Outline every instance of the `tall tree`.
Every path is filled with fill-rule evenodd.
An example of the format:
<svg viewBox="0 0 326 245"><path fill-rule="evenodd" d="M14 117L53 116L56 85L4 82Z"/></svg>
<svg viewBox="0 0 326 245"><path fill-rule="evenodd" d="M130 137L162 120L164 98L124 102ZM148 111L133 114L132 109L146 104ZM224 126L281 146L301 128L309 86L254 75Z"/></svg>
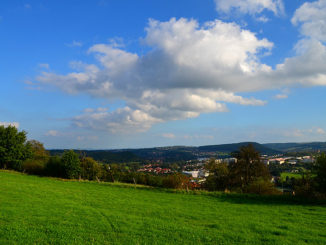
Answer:
<svg viewBox="0 0 326 245"><path fill-rule="evenodd" d="M65 175L64 177L71 179L76 178L77 178L80 176L81 170L79 156L72 150L68 150L70 151L65 151L63 155L62 156L61 160Z"/></svg>
<svg viewBox="0 0 326 245"><path fill-rule="evenodd" d="M89 157L84 157L86 158L82 158L80 164L81 162L81 177L85 179L92 180L96 180L100 178L101 172L101 167L93 158Z"/></svg>
<svg viewBox="0 0 326 245"><path fill-rule="evenodd" d="M261 162L259 153L252 144L241 147L239 152L235 154L237 162L230 165L231 172L233 185L240 187L243 189L251 183L259 178L263 179L267 181L270 179L270 174L265 164Z"/></svg>
<svg viewBox="0 0 326 245"><path fill-rule="evenodd" d="M5 126L0 126L0 164L1 168L9 168L19 170L21 170L22 162L31 156L31 151L30 147L26 143L26 131L21 131L19 132L17 128L13 126L3 127Z"/></svg>
<svg viewBox="0 0 326 245"><path fill-rule="evenodd" d="M317 185L320 191L324 193L326 193L326 155L324 152L322 155L317 158L316 165L316 171L317 175L316 177Z"/></svg>
<svg viewBox="0 0 326 245"><path fill-rule="evenodd" d="M31 157L25 161L24 161L22 165L22 169L28 173L33 174L37 174L41 175L45 173L44 172L45 167L49 160L50 156L48 152L45 149L42 143L38 141L34 140L31 140L26 143L27 147L31 149Z"/></svg>

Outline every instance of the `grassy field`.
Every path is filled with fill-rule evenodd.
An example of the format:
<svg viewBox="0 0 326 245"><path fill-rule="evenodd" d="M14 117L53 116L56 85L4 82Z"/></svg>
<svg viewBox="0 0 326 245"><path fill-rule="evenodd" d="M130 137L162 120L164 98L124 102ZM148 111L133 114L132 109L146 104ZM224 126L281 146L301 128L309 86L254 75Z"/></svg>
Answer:
<svg viewBox="0 0 326 245"><path fill-rule="evenodd" d="M0 171L0 244L177 244L326 244L326 205L300 204L279 198L216 194L176 193L162 190L118 184L65 181L26 175L10 172Z"/></svg>
<svg viewBox="0 0 326 245"><path fill-rule="evenodd" d="M287 176L290 178L293 178L298 179L302 178L302 174L298 173L294 173L282 172L281 174L281 178L284 182L285 181Z"/></svg>

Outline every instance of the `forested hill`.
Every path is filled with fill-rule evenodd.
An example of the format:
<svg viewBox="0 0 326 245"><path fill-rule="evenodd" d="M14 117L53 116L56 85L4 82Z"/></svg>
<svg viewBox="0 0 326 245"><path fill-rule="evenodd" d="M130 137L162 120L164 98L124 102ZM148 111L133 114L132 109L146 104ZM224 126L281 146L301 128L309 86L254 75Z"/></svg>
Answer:
<svg viewBox="0 0 326 245"><path fill-rule="evenodd" d="M240 143L228 144L216 145L202 146L198 147L198 150L201 152L211 152L215 151L218 152L222 152L229 153L237 151L241 148L239 147L245 146L249 144L252 144L257 151L261 154L274 155L282 153L279 150L273 149L258 143L254 142L242 142Z"/></svg>
<svg viewBox="0 0 326 245"><path fill-rule="evenodd" d="M262 145L268 148L283 152L315 152L319 151L326 152L326 142L312 142L308 143L274 143L264 144Z"/></svg>
<svg viewBox="0 0 326 245"><path fill-rule="evenodd" d="M161 147L138 149L131 149L109 150L76 150L76 152L80 152L80 154L91 157L98 161L109 163L135 162L146 161L155 161L159 160L165 162L169 162L184 161L191 160L199 158L212 157L218 158L229 157L232 152L238 151L241 147L249 144L253 144L255 148L262 154L273 155L282 153L280 151L272 149L258 143L252 142L243 142L241 143L229 144L194 147L183 146ZM64 150L50 150L51 155L62 154Z"/></svg>
<svg viewBox="0 0 326 245"><path fill-rule="evenodd" d="M127 151L123 151L117 152L110 150L74 150L75 152L88 157L92 157L94 160L106 163L114 163L135 162L140 162L144 160L144 159L138 156L131 152ZM53 155L60 155L65 151L63 150L49 150L52 156Z"/></svg>

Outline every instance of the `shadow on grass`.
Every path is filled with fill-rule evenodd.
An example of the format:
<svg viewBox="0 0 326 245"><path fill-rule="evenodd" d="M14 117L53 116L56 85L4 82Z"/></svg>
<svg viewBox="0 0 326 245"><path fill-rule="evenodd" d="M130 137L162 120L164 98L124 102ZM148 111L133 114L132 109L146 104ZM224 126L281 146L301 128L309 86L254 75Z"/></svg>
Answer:
<svg viewBox="0 0 326 245"><path fill-rule="evenodd" d="M321 206L326 206L326 200L322 200L311 198L287 195L267 195L245 194L238 194L234 193L230 194L222 193L213 193L207 195L217 198L222 201L237 204L242 204L265 205L298 205Z"/></svg>
<svg viewBox="0 0 326 245"><path fill-rule="evenodd" d="M153 187L144 185L139 185L117 182L100 182L84 180L70 180L59 178L43 176L31 175L9 170L0 170L0 172L30 176L59 181L64 182L74 182L84 184L90 184L95 185L108 186L118 188L125 188L141 190L146 191L175 194L186 195L198 195L216 199L219 201L232 203L235 204L242 204L265 205L293 205L326 206L326 199L321 200L317 199L303 197L287 195L263 195L235 193L214 192L210 192L202 190L188 190L190 191L183 190L169 189L157 187Z"/></svg>

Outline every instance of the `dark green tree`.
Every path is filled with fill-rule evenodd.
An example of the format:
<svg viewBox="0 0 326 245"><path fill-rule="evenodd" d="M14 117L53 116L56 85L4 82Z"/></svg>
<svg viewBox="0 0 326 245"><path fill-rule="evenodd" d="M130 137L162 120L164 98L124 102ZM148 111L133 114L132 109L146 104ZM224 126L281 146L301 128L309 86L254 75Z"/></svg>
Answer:
<svg viewBox="0 0 326 245"><path fill-rule="evenodd" d="M31 157L25 161L24 161L22 165L23 171L24 171L31 174L36 174L40 175L44 174L44 171L45 167L49 160L50 156L48 152L45 149L42 143L38 141L34 140L31 140L26 143L27 147L31 149Z"/></svg>
<svg viewBox="0 0 326 245"><path fill-rule="evenodd" d="M316 180L319 191L326 193L326 155L324 152L322 155L317 158L316 163L316 175L317 173Z"/></svg>
<svg viewBox="0 0 326 245"><path fill-rule="evenodd" d="M92 180L96 180L100 179L101 171L101 167L93 158L89 157L84 157L86 158L82 158L80 163L81 169L81 177L84 179Z"/></svg>
<svg viewBox="0 0 326 245"><path fill-rule="evenodd" d="M230 176L229 169L227 163L216 163L213 165L214 164L209 164L209 171L209 175L206 180L206 186L208 190L213 191L219 190L221 191L225 191L229 186L229 182Z"/></svg>
<svg viewBox="0 0 326 245"><path fill-rule="evenodd" d="M30 147L26 143L26 131L21 131L19 132L17 128L13 126L3 127L5 126L0 126L0 168L8 168L17 170L21 170L23 161L27 159L31 156L31 151Z"/></svg>
<svg viewBox="0 0 326 245"><path fill-rule="evenodd" d="M65 169L62 162L60 157L58 156L51 156L45 167L44 171L45 175L49 176L56 177L64 178L65 176Z"/></svg>
<svg viewBox="0 0 326 245"><path fill-rule="evenodd" d="M259 153L251 143L249 145L241 147L239 152L235 154L236 158L237 158L237 162L230 165L230 169L232 181L232 183L235 187L239 187L244 191L248 185L259 178L264 180L269 181L271 177L269 172L265 164L261 162Z"/></svg>
<svg viewBox="0 0 326 245"><path fill-rule="evenodd" d="M64 177L71 179L77 178L80 176L81 170L79 156L72 150L68 150L70 151L65 151L62 156L61 160L64 171Z"/></svg>

